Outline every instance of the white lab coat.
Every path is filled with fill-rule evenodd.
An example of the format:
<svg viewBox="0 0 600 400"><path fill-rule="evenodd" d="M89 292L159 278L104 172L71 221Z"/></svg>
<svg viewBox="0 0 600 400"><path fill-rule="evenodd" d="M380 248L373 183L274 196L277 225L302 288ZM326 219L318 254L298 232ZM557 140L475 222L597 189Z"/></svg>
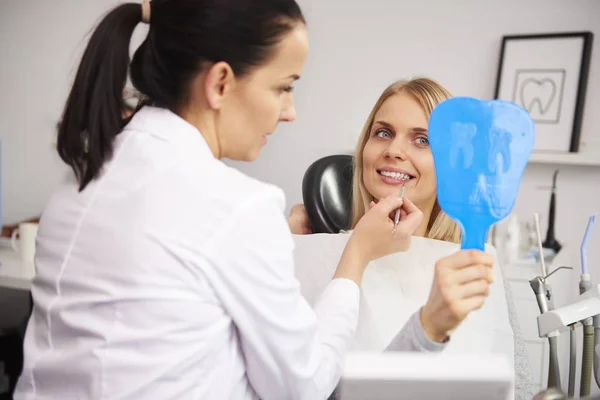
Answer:
<svg viewBox="0 0 600 400"><path fill-rule="evenodd" d="M293 272L293 241L284 216L284 197L281 190L248 177L215 159L200 133L181 118L163 109L147 107L138 112L122 133L117 136L114 157L105 167L102 176L79 194L73 177L57 188L43 214L38 234L36 257L37 274L31 287L35 305L26 333L24 369L16 391L15 399L146 399L277 399L324 399L334 389L357 324L360 288L350 280L340 279L331 282L313 311L303 298Z"/></svg>

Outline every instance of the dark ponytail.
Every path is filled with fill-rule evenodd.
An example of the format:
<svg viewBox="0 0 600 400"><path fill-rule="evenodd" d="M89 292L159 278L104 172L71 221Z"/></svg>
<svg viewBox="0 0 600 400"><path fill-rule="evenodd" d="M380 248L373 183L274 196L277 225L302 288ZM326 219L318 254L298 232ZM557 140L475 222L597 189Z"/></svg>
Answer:
<svg viewBox="0 0 600 400"><path fill-rule="evenodd" d="M117 7L107 14L93 33L85 50L63 113L63 117L59 127L57 140L58 152L63 161L72 167L82 190L99 174L104 162L112 156L114 138L122 130L124 122L122 114L126 107L122 94L128 74L130 41L135 28L141 20L141 8L139 4L124 4Z"/></svg>
<svg viewBox="0 0 600 400"><path fill-rule="evenodd" d="M189 84L205 64L223 61L228 63L237 76L241 76L268 59L279 40L298 23L306 23L296 0L152 0L151 6L149 35L136 52L131 63L131 81L147 103L176 112L186 103L189 95ZM129 46L134 29L142 20L142 7L140 3L129 3L118 6L107 14L93 33L85 51L65 107L62 121L59 126L57 143L59 156L74 170L81 191L101 173L103 165L112 156L114 139L126 122L122 114L127 108L123 98L123 91L129 71Z"/></svg>

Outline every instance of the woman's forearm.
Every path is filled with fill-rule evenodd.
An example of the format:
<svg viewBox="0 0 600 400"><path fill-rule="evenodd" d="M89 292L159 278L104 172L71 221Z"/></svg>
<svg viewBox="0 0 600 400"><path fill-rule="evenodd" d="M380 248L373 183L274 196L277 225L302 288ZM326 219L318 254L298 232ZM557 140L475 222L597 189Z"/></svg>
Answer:
<svg viewBox="0 0 600 400"><path fill-rule="evenodd" d="M385 351L423 352L439 352L443 350L448 342L440 343L430 340L427 336L422 326L420 318L420 309L413 314L403 327L386 348Z"/></svg>
<svg viewBox="0 0 600 400"><path fill-rule="evenodd" d="M369 261L357 243L351 237L348 242L341 257L333 279L343 278L353 280L360 288L365 268Z"/></svg>

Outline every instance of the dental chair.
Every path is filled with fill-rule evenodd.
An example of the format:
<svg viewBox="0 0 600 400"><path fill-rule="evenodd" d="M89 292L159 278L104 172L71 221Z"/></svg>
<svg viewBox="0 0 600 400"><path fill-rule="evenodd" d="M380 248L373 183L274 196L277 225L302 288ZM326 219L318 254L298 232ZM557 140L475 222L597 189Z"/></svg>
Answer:
<svg viewBox="0 0 600 400"><path fill-rule="evenodd" d="M303 202L314 233L338 233L349 228L351 221L351 213L352 205L351 201L353 170L353 157L349 155L331 155L317 160L310 165L303 178L302 187Z"/></svg>

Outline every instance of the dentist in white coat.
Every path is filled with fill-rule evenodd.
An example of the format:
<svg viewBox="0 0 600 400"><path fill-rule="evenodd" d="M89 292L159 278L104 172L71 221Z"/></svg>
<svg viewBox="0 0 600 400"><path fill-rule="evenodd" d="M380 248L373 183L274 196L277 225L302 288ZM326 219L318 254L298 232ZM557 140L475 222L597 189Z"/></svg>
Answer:
<svg viewBox="0 0 600 400"><path fill-rule="evenodd" d="M423 215L410 202L390 197L375 205L356 227L337 268L337 272L313 311L302 298L293 271L293 241L284 213L284 195L278 188L259 182L225 165L220 159L255 160L279 121L295 120L291 85L301 74L309 46L304 18L295 0L155 0L151 3L119 5L105 16L90 38L66 104L58 136L58 152L74 173L56 189L41 217L36 255L37 275L32 284L34 307L26 332L24 369L16 388L15 399L179 399L325 399L334 390L357 323L360 284L365 266L374 259L406 248ZM121 118L124 107L121 95L129 68L133 84L148 100L127 122ZM129 64L128 47L133 30L139 22L150 23L149 34ZM405 212L395 235L389 214L400 206ZM287 168L282 156L280 168Z"/></svg>

